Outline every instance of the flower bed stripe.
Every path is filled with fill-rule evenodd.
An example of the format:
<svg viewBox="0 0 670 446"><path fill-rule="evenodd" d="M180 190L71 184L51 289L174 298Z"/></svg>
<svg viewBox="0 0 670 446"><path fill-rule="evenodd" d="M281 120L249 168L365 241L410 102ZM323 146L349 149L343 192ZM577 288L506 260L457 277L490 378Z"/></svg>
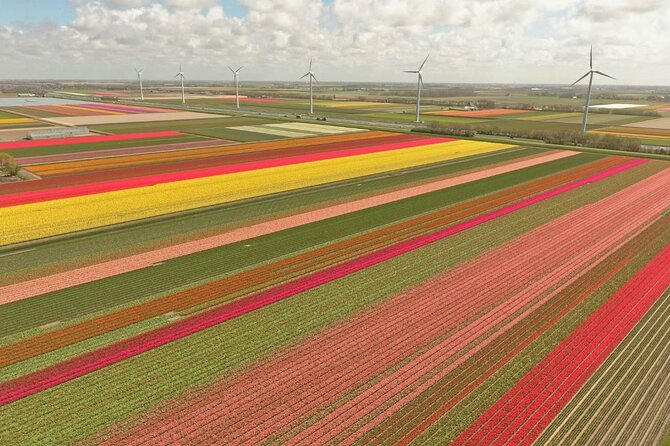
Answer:
<svg viewBox="0 0 670 446"><path fill-rule="evenodd" d="M250 151L275 150L292 147L309 146L356 140L368 140L373 141L381 138L396 137L403 136L401 134L377 131L370 131L363 133L355 133L340 135L336 135L318 136L294 139L279 140L238 144L240 143L235 144L235 148L241 151ZM177 159L192 159L220 155L222 150L228 150L229 148L214 147L213 148L193 150L171 151L169 155L177 157ZM424 137L417 135L413 135L418 140ZM87 153L98 153L103 152L95 150ZM80 153L85 154L85 152L77 152Z"/></svg>
<svg viewBox="0 0 670 446"><path fill-rule="evenodd" d="M163 131L159 132L148 132L110 135L102 135L60 138L44 140L17 141L0 143L0 150L9 150L32 147L39 147L54 146L70 144L79 144L99 142L119 141L141 139L168 137L177 136L184 136L184 133L173 131Z"/></svg>
<svg viewBox="0 0 670 446"><path fill-rule="evenodd" d="M218 141L176 144L175 153L162 151L168 145L149 146L145 149L153 149L156 153L92 160L85 162L59 163L45 166L46 171L38 166L27 168L31 171L44 177L40 182L18 182L4 185L0 190L0 195L8 195L81 184L88 184L133 177L144 177L155 174L187 170L275 158L280 158L287 154L299 154L331 151L336 149L360 147L373 142L379 144L415 140L417 138L398 138L398 136L387 136L373 140L359 140L331 143L315 146L310 145L272 150L250 150L237 144L217 145ZM185 144L195 144L211 146L206 149L188 150L179 150ZM58 165L64 169L74 165L72 173L65 175L49 175L52 173L61 174ZM205 151L211 155L194 156L193 152ZM111 169L119 159L126 160L116 168ZM127 151L131 149L112 149L118 151ZM83 163L81 171L75 167ZM94 171L96 166L103 170Z"/></svg>
<svg viewBox="0 0 670 446"><path fill-rule="evenodd" d="M273 303L287 298L358 271L494 219L500 217L592 182L604 179L623 171L642 164L645 160L636 159L621 165L540 194L441 230L392 245L350 261L339 264L287 283L174 323L168 326L84 355L32 374L4 383L0 387L0 405L4 405L62 383L171 342Z"/></svg>
<svg viewBox="0 0 670 446"><path fill-rule="evenodd" d="M255 170L347 157L408 148L414 148L418 146L444 143L451 140L440 138L428 138L418 142L414 141L363 147L323 153L311 153L287 157L209 167L204 168L157 174L119 180L102 181L96 183L62 187L28 192L12 195L4 195L0 197L0 208L94 194L151 186L166 183Z"/></svg>
<svg viewBox="0 0 670 446"><path fill-rule="evenodd" d="M129 155L137 155L157 152L168 153L174 151L186 151L183 149L198 149L215 147L219 147L225 145L235 144L235 141L219 139L213 140L208 139L195 141L176 143L171 143L156 145L134 146L118 148L71 152L47 155L40 155L20 157L21 164L25 166L33 166L42 164L59 163L71 161L124 156Z"/></svg>
<svg viewBox="0 0 670 446"><path fill-rule="evenodd" d="M81 105L64 105L58 106L63 109L70 110L74 110L82 116L93 115L103 115L112 114L116 115L120 114L124 114L126 113L115 111L103 110L99 110L95 108L91 108L87 107L83 104Z"/></svg>
<svg viewBox="0 0 670 446"><path fill-rule="evenodd" d="M428 114L434 115L445 116L467 117L480 118L494 117L506 115L511 115L532 113L532 110L504 109L485 109L481 110L468 111L458 110L452 110L428 112Z"/></svg>
<svg viewBox="0 0 670 446"><path fill-rule="evenodd" d="M654 303L670 285L670 244L655 256L655 257L541 362L501 398L469 428L458 437L453 444L530 445L614 349Z"/></svg>
<svg viewBox="0 0 670 446"><path fill-rule="evenodd" d="M517 170L575 155L577 152L560 151L513 162L496 167L482 169L478 171L378 195L299 214L236 229L226 233L106 262L7 286L0 287L0 305L11 302L101 279L143 268L178 257L287 229L389 203L407 198ZM528 191L528 184L523 187Z"/></svg>
<svg viewBox="0 0 670 446"><path fill-rule="evenodd" d="M165 152L69 162L48 164L30 167L31 171L41 176L58 175L110 169L132 171L131 167L154 164L150 167L156 171L132 176L138 176L165 171L178 170L184 171L203 167L254 161L273 158L280 158L372 146L413 141L417 146L422 140L412 135L390 135L373 141L365 139L337 142L327 144L299 146L274 150L260 150L232 145L225 149L221 147L217 155L192 159L192 154L188 152L170 153Z"/></svg>
<svg viewBox="0 0 670 446"><path fill-rule="evenodd" d="M16 117L18 118L0 118L0 125L9 124L16 124L27 123L36 122L34 119L30 118L20 117Z"/></svg>
<svg viewBox="0 0 670 446"><path fill-rule="evenodd" d="M140 106L135 106L115 104L99 103L90 103L83 105L81 107L89 109L97 110L101 110L111 112L117 112L129 114L146 113L166 113L173 112L173 110L150 107Z"/></svg>
<svg viewBox="0 0 670 446"><path fill-rule="evenodd" d="M302 188L434 163L511 148L504 144L483 143L471 141L460 141L323 160L193 179L122 190L0 208L0 219L6 218L7 224L0 236L0 244L7 244L151 217L230 202ZM37 213L42 217L38 221L32 217ZM230 167L238 169L239 165Z"/></svg>

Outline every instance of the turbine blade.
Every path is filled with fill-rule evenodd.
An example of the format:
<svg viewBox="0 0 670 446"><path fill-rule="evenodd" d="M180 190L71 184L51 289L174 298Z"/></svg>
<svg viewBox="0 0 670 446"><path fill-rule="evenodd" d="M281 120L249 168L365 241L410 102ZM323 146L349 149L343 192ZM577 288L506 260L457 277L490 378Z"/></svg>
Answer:
<svg viewBox="0 0 670 446"><path fill-rule="evenodd" d="M405 70L402 72L409 73L413 73L415 74L419 72L420 71L414 70Z"/></svg>
<svg viewBox="0 0 670 446"><path fill-rule="evenodd" d="M302 79L305 78L305 77L310 75L311 73L309 73L309 72L305 74L298 79Z"/></svg>
<svg viewBox="0 0 670 446"><path fill-rule="evenodd" d="M426 58L424 60L420 66L418 71L420 71L422 69L429 57L429 53Z"/></svg>
<svg viewBox="0 0 670 446"><path fill-rule="evenodd" d="M243 67L244 66L240 66L236 71L237 72L239 72Z"/></svg>
<svg viewBox="0 0 670 446"><path fill-rule="evenodd" d="M310 74L314 81L318 82L317 78L315 77L313 73L310 73Z"/></svg>
<svg viewBox="0 0 670 446"><path fill-rule="evenodd" d="M593 67L593 47L591 44L590 51L590 69L594 68Z"/></svg>
<svg viewBox="0 0 670 446"><path fill-rule="evenodd" d="M419 77L419 82L423 88L424 84L423 79L421 74L419 73L418 79Z"/></svg>
<svg viewBox="0 0 670 446"><path fill-rule="evenodd" d="M232 73L236 73L235 72L232 68L233 67L227 66Z"/></svg>
<svg viewBox="0 0 670 446"><path fill-rule="evenodd" d="M597 70L593 72L603 76L607 77L611 79L616 80L615 78L611 76L600 71L597 71Z"/></svg>
<svg viewBox="0 0 670 446"><path fill-rule="evenodd" d="M592 72L587 72L586 74L581 77L576 81L572 84L570 85L573 86L588 76Z"/></svg>
<svg viewBox="0 0 670 446"><path fill-rule="evenodd" d="M310 57L309 70L311 73L312 69L312 65L313 59L314 58Z"/></svg>

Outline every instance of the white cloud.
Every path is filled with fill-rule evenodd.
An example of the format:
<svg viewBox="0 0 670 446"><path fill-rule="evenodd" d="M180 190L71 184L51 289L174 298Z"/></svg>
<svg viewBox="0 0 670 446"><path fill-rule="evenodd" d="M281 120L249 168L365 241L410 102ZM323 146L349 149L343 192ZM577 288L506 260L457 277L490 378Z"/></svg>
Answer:
<svg viewBox="0 0 670 446"><path fill-rule="evenodd" d="M668 83L670 43L666 30L670 4L667 0L637 0L633 4L625 0L553 0L547 3L530 0L424 0L420 3L401 0L335 0L328 4L319 0L238 0L248 12L241 18L231 16L216 0L71 0L76 7L76 17L66 25L0 25L0 53L5 61L1 77L129 78L133 65L144 65L147 78L169 78L180 60L187 75L192 79L215 79L225 75L225 65L245 65L246 79L295 79L304 72L309 56L315 56L315 69L321 80L409 80L401 70L412 68L430 52L431 58L425 69L427 82L569 82L586 67L589 45L593 43L597 67L615 75L621 83Z"/></svg>
<svg viewBox="0 0 670 446"><path fill-rule="evenodd" d="M200 9L214 7L218 5L218 0L165 0L165 5L171 7L179 9Z"/></svg>

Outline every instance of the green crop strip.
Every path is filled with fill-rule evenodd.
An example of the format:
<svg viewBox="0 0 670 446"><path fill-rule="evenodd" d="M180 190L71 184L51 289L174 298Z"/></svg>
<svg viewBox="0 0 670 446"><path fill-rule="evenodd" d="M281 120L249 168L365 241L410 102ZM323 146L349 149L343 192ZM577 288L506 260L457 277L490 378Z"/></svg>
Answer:
<svg viewBox="0 0 670 446"><path fill-rule="evenodd" d="M182 136L177 136L161 138L142 139L136 140L102 142L40 147L28 148L23 148L9 151L10 153L18 159L26 157L61 154L68 153L74 153L110 149L160 145L177 143L181 143L199 141L205 141L207 138L191 135L186 135Z"/></svg>
<svg viewBox="0 0 670 446"><path fill-rule="evenodd" d="M297 213L334 202L342 202L345 196L348 200L368 196L395 188L431 180L466 170L484 167L492 163L506 162L542 152L541 150L524 148L505 151L494 154L365 178L264 197L239 203L208 208L190 212L174 214L158 219L109 228L89 234L78 234L74 237L35 242L28 247L29 251L20 247L17 254L0 256L0 270L13 272L0 279L0 285L50 274L53 270L60 271L78 267L117 255L126 255L146 249L162 247L165 242L173 243L194 239L224 230L244 226L260 220L267 220Z"/></svg>
<svg viewBox="0 0 670 446"><path fill-rule="evenodd" d="M223 276L237 270L243 269L305 249L364 232L395 222L506 188L597 159L596 155L578 155L548 163L391 203L224 246L173 259L159 265L0 306L0 336L16 333L29 328L84 315L91 312L130 302L153 295L163 294L199 281Z"/></svg>

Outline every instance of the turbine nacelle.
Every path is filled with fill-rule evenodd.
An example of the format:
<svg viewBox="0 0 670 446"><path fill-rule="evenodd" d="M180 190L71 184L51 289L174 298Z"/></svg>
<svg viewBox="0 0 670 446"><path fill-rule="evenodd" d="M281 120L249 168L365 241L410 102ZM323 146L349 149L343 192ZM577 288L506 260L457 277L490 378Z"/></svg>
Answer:
<svg viewBox="0 0 670 446"><path fill-rule="evenodd" d="M243 67L244 66L241 66L236 70L235 71L232 67L228 66L229 69L233 74L236 79L239 72Z"/></svg>
<svg viewBox="0 0 670 446"><path fill-rule="evenodd" d="M309 67L309 69L307 73L306 73L298 79L302 79L309 76L310 79L314 79L313 80L318 82L318 81L315 76L313 71L312 70L312 64L313 58L310 58Z"/></svg>
<svg viewBox="0 0 670 446"><path fill-rule="evenodd" d="M175 76L175 77L179 77L184 78L184 72L182 70L182 66L183 65L179 64L179 71Z"/></svg>

